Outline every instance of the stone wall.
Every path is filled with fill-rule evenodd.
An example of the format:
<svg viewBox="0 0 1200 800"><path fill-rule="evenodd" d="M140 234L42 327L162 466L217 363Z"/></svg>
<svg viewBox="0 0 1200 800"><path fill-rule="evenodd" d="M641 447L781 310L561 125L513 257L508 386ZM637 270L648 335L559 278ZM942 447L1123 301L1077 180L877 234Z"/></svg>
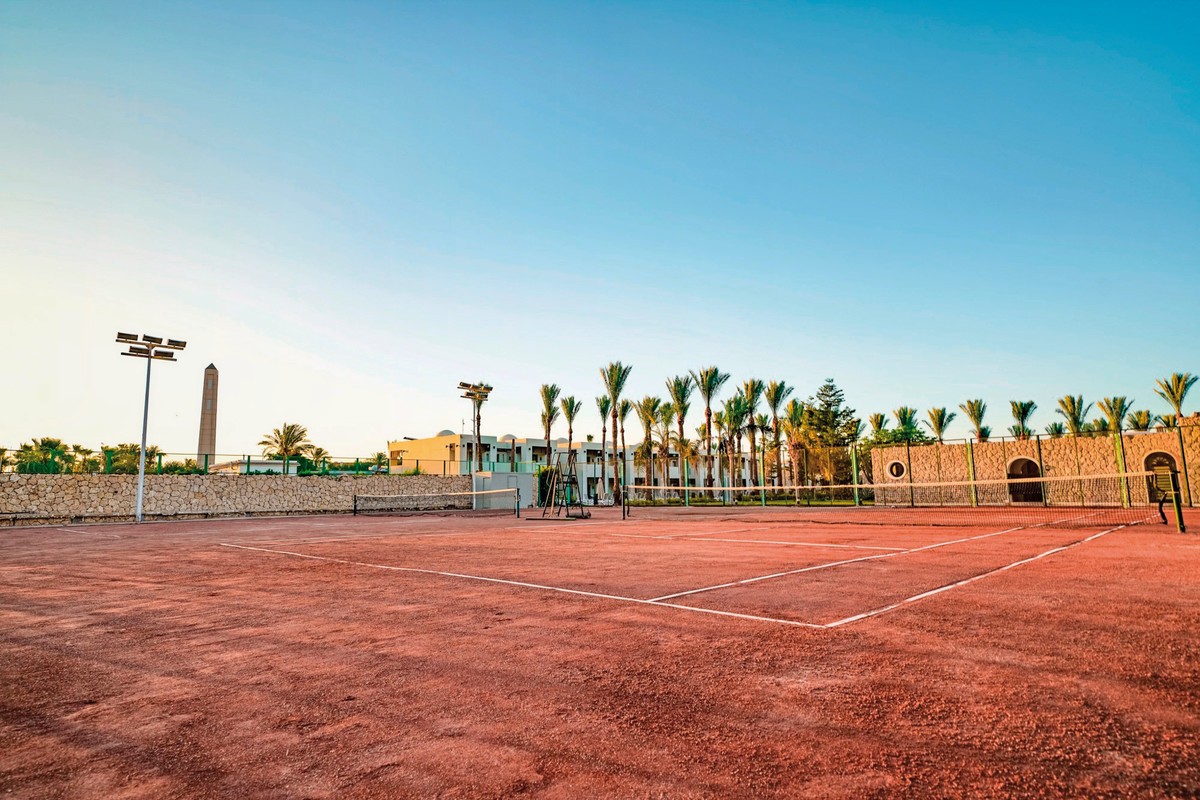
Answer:
<svg viewBox="0 0 1200 800"><path fill-rule="evenodd" d="M322 477L303 477L276 475L210 475L147 475L145 479L144 514L147 519L196 516L276 515L351 512L354 495L405 495L471 491L470 476L386 475ZM0 525L98 521L132 521L136 505L137 475L24 475L0 473Z"/></svg>
<svg viewBox="0 0 1200 800"><path fill-rule="evenodd" d="M1024 457L1043 467L1045 477L1115 474L1119 472L1117 439L1111 435L1051 438L1044 436L1022 441L1002 440L974 443L969 454L966 444L937 444L913 446L907 452L903 445L875 448L872 457L873 480L876 484L907 483L910 479L916 483L968 480L967 463L973 458L976 480L1005 480L1013 462ZM1125 433L1121 438L1126 472L1145 472L1146 458L1153 453L1169 453L1180 471L1184 503L1190 505L1200 504L1200 426L1187 426L1177 429ZM888 465L897 461L906 465L905 475L896 478L887 472Z"/></svg>

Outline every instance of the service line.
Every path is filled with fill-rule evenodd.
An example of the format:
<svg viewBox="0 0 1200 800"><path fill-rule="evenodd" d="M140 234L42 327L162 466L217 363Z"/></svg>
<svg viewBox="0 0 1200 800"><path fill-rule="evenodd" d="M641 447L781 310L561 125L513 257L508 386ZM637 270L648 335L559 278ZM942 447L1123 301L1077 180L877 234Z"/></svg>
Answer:
<svg viewBox="0 0 1200 800"><path fill-rule="evenodd" d="M791 620L652 601L643 599L504 579L435 570L360 562L282 550L231 543L219 543L224 547L295 557L359 567L391 571L421 574L500 584L643 605L662 607L754 621L767 622L814 629L824 629L826 625Z"/></svg>

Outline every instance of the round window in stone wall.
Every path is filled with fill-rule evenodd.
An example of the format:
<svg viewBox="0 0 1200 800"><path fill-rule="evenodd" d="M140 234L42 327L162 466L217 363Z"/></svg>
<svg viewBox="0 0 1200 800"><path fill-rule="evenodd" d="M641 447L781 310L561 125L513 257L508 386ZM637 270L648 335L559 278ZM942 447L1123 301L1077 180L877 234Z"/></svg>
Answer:
<svg viewBox="0 0 1200 800"><path fill-rule="evenodd" d="M898 479L904 477L906 470L905 464L899 461L894 461L887 465L887 473L893 478Z"/></svg>

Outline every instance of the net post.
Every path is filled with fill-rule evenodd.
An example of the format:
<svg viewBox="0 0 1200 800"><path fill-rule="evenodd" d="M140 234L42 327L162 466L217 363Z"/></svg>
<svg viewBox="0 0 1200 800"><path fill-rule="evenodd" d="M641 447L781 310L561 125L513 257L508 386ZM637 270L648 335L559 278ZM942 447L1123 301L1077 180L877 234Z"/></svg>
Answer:
<svg viewBox="0 0 1200 800"><path fill-rule="evenodd" d="M352 508L352 515L358 515L358 494L353 495Z"/></svg>
<svg viewBox="0 0 1200 800"><path fill-rule="evenodd" d="M1182 486L1185 493L1182 502L1186 503L1189 507L1193 504L1191 492L1185 443L1182 432L1182 428L1177 423L1175 428L1178 440L1181 458Z"/></svg>
<svg viewBox="0 0 1200 800"><path fill-rule="evenodd" d="M683 478L684 496L684 503L685 507L690 506L689 476L688 463L681 453L681 466Z"/></svg>
<svg viewBox="0 0 1200 800"><path fill-rule="evenodd" d="M623 487L620 495L621 515L621 519L624 520L628 518L628 505L627 488Z"/></svg>
<svg viewBox="0 0 1200 800"><path fill-rule="evenodd" d="M765 480L765 449L760 451L759 456L759 467L760 480ZM765 485L760 486L760 502L762 507L766 507L766 496Z"/></svg>
<svg viewBox="0 0 1200 800"><path fill-rule="evenodd" d="M968 438L966 441L966 448L965 452L967 457L968 479L970 483L969 490L969 500L972 507L978 507L978 489L976 485L976 475L973 448L973 442Z"/></svg>
<svg viewBox="0 0 1200 800"><path fill-rule="evenodd" d="M854 505L857 507L861 505L859 486L857 442L851 444L851 465Z"/></svg>
<svg viewBox="0 0 1200 800"><path fill-rule="evenodd" d="M1119 481L1119 485L1122 507L1126 508L1130 508L1130 493L1128 479L1124 477L1126 470L1125 464L1123 436L1119 430L1113 434L1114 451L1118 473L1122 475Z"/></svg>
<svg viewBox="0 0 1200 800"><path fill-rule="evenodd" d="M519 487L515 489L515 515L519 520L520 516L521 499Z"/></svg>
<svg viewBox="0 0 1200 800"><path fill-rule="evenodd" d="M915 492L913 486L913 480L911 464L911 442L906 439L905 443L906 451L906 474L908 478L910 502L910 507L915 507Z"/></svg>
<svg viewBox="0 0 1200 800"><path fill-rule="evenodd" d="M1042 480L1042 499L1043 507L1049 507L1048 488L1045 482L1046 474L1043 457L1041 438L1041 434L1036 434L1035 439L1039 473Z"/></svg>
<svg viewBox="0 0 1200 800"><path fill-rule="evenodd" d="M1175 470L1171 470L1170 476L1172 493L1171 494L1172 504L1175 516L1177 530L1181 533L1186 533L1186 525L1183 517L1179 473Z"/></svg>

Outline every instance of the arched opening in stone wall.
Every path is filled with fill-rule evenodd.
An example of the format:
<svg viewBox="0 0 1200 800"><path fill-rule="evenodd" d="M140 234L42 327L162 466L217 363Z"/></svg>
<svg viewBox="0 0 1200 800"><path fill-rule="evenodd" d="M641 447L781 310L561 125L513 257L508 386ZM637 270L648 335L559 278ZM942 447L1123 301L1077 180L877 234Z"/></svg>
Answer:
<svg viewBox="0 0 1200 800"><path fill-rule="evenodd" d="M1042 503L1044 498L1042 484L1036 481L1008 483L1009 494L1011 501L1015 503ZM1034 479L1042 477L1041 470L1036 462L1027 458L1017 458L1008 466L1007 477L1010 481L1024 479Z"/></svg>
<svg viewBox="0 0 1200 800"><path fill-rule="evenodd" d="M1157 502L1163 494L1168 495L1172 490L1171 473L1177 471L1176 460L1171 454L1163 452L1154 452L1147 455L1144 461L1144 470L1153 474L1146 477L1149 498L1153 502Z"/></svg>

